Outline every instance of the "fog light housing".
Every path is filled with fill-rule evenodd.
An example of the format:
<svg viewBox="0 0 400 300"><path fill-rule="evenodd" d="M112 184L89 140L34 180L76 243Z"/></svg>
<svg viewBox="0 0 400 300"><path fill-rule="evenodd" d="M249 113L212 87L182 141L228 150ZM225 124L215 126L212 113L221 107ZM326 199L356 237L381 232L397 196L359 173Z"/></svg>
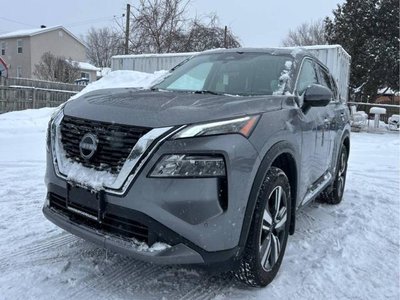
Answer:
<svg viewBox="0 0 400 300"><path fill-rule="evenodd" d="M200 155L180 155L174 154L172 155L164 155L158 162L150 174L150 177L157 177L161 178L172 177L193 178L206 177L226 177L225 163L222 156Z"/></svg>

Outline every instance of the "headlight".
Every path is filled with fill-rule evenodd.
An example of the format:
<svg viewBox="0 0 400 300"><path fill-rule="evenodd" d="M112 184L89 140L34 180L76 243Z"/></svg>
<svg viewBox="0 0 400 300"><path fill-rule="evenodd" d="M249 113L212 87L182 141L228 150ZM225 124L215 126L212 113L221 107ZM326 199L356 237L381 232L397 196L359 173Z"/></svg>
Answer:
<svg viewBox="0 0 400 300"><path fill-rule="evenodd" d="M149 177L223 177L226 175L225 168L225 163L222 156L196 155L186 155L165 155L159 160Z"/></svg>
<svg viewBox="0 0 400 300"><path fill-rule="evenodd" d="M52 114L49 121L46 133L46 148L48 152L50 152L51 144L51 133L53 121L58 118L60 114L62 114L65 103L63 103L55 109L55 110Z"/></svg>
<svg viewBox="0 0 400 300"><path fill-rule="evenodd" d="M241 134L246 137L249 137L252 131L257 123L259 116L246 116L246 117L209 123L201 124L197 124L186 127L172 137L175 139L186 138L190 137L214 135L223 134L236 133Z"/></svg>

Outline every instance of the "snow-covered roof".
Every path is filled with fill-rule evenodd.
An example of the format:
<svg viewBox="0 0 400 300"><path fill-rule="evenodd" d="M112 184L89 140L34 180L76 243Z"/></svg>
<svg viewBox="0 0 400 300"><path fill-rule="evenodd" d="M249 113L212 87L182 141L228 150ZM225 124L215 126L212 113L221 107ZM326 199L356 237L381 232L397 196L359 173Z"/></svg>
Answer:
<svg viewBox="0 0 400 300"><path fill-rule="evenodd" d="M89 71L96 71L96 72L101 70L100 68L96 67L95 66L91 64L86 62L82 62L72 61L72 62L77 64L79 69Z"/></svg>
<svg viewBox="0 0 400 300"><path fill-rule="evenodd" d="M0 39L16 38L21 37L29 37L45 33L56 30L63 30L71 36L76 40L83 45L85 44L80 40L73 34L61 25L57 25L59 26L55 26L43 28L37 28L31 29L19 30L3 34L0 34Z"/></svg>
<svg viewBox="0 0 400 300"><path fill-rule="evenodd" d="M169 57L173 57L190 56L198 54L199 52L184 52L180 53L171 53L153 54L141 54L123 55L116 55L112 57L117 59L120 58L134 58L153 57L164 57L162 56Z"/></svg>
<svg viewBox="0 0 400 300"><path fill-rule="evenodd" d="M386 88L379 89L378 91L378 95L399 95L399 91L395 91L390 88L384 87Z"/></svg>

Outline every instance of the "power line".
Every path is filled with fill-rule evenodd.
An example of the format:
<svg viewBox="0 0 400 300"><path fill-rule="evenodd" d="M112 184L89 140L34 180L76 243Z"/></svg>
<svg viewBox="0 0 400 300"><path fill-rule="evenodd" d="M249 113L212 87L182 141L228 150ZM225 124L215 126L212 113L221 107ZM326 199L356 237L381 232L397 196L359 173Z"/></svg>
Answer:
<svg viewBox="0 0 400 300"><path fill-rule="evenodd" d="M94 19L82 21L66 24L62 25L65 26L72 27L85 25L93 23L96 23L104 21L110 21L114 20L115 16L115 15L111 17L106 17Z"/></svg>
<svg viewBox="0 0 400 300"><path fill-rule="evenodd" d="M29 24L18 21L11 19L3 17L0 17L0 19L10 22L26 26L33 27L34 25Z"/></svg>
<svg viewBox="0 0 400 300"><path fill-rule="evenodd" d="M115 15L113 16L100 18L85 20L71 23L63 24L63 26L68 27L72 27L81 26L93 23L93 24L96 23L106 21L113 21L116 16ZM4 20L5 21L14 23L26 26L32 27L36 27L36 25L34 25L26 23L11 19L3 17L0 17L0 19Z"/></svg>

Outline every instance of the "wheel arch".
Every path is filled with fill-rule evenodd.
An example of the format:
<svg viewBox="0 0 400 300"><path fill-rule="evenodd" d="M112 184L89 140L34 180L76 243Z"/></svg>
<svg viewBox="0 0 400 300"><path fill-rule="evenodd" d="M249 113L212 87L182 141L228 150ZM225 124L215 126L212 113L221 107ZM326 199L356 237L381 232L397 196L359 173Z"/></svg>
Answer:
<svg viewBox="0 0 400 300"><path fill-rule="evenodd" d="M347 130L343 135L342 139L342 143L346 148L348 156L350 153L350 134Z"/></svg>
<svg viewBox="0 0 400 300"><path fill-rule="evenodd" d="M245 247L251 225L258 196L258 191L264 180L266 173L271 166L277 167L282 169L288 177L291 189L291 215L290 234L293 234L295 230L295 218L297 199L298 173L298 166L296 162L298 161L298 155L296 149L289 143L284 140L273 145L263 158L256 174L251 190L246 208L245 215L240 238L239 245L242 250Z"/></svg>

